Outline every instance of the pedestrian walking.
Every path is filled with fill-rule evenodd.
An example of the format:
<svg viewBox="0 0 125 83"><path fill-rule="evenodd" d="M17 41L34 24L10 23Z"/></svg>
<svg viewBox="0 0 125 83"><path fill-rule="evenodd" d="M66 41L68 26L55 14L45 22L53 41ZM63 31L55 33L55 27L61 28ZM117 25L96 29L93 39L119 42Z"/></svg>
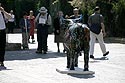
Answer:
<svg viewBox="0 0 125 83"><path fill-rule="evenodd" d="M7 22L8 28L8 33L13 33L16 23L15 20L15 15L13 13L13 9L12 11L11 9L10 14L12 18L10 19L8 19L8 24Z"/></svg>
<svg viewBox="0 0 125 83"><path fill-rule="evenodd" d="M101 48L103 55L104 56L108 55L109 53L109 51L106 51L106 47L104 43L103 37L106 36L105 28L104 23L103 17L100 13L100 9L97 5L97 7L95 7L94 11L95 11L89 18L88 23L90 27L90 58L93 58L94 60L94 55L93 57L94 51L94 46L96 39L97 39Z"/></svg>
<svg viewBox="0 0 125 83"><path fill-rule="evenodd" d="M45 55L47 52L47 43L48 33L48 29L50 26L52 22L51 21L51 17L49 13L46 11L48 11L45 7L41 7L37 16L35 20L37 28L37 35L38 47L36 53L42 53L42 50Z"/></svg>
<svg viewBox="0 0 125 83"><path fill-rule="evenodd" d="M29 48L28 45L29 35L30 23L27 17L27 13L25 11L23 14L23 18L21 18L19 25L22 30L22 43L23 49L28 49Z"/></svg>
<svg viewBox="0 0 125 83"><path fill-rule="evenodd" d="M29 44L30 42L30 36L32 40L32 44L33 43L35 42L34 38L34 34L35 24L35 16L33 15L33 11L31 9L30 14L28 17L29 21L30 21L30 25L29 38Z"/></svg>
<svg viewBox="0 0 125 83"><path fill-rule="evenodd" d="M0 4L0 66L4 66L4 59L5 53L6 39L6 33L5 28L6 30L5 22L4 18L10 19L12 17L8 14L10 13L7 13L1 5L1 2Z"/></svg>
<svg viewBox="0 0 125 83"><path fill-rule="evenodd" d="M64 43L64 40L65 28L63 25L63 21L64 19L62 10L61 12L60 10L57 14L57 16L54 20L53 25L55 30L54 33L55 35L54 42L58 44L57 45L58 51L56 52L60 52L59 43Z"/></svg>

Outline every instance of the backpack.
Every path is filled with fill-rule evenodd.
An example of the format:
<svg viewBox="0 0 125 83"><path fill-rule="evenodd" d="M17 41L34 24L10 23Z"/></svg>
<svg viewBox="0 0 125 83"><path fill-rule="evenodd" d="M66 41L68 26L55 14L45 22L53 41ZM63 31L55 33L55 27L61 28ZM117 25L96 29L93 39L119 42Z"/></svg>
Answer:
<svg viewBox="0 0 125 83"><path fill-rule="evenodd" d="M5 22L6 22L6 19L3 12L1 12L2 15Z"/></svg>
<svg viewBox="0 0 125 83"><path fill-rule="evenodd" d="M38 19L37 18L35 25L36 23L36 27L38 24L38 20L40 16L41 16L41 13L38 14ZM49 14L48 12L47 16L47 20L48 20Z"/></svg>

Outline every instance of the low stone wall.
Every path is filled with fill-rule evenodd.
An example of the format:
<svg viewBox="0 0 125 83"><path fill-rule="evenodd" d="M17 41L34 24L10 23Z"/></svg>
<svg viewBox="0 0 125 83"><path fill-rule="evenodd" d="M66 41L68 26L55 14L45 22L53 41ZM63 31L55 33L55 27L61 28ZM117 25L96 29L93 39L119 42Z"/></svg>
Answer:
<svg viewBox="0 0 125 83"><path fill-rule="evenodd" d="M104 38L105 43L118 43L125 44L125 38L121 38L113 37L108 37Z"/></svg>
<svg viewBox="0 0 125 83"><path fill-rule="evenodd" d="M12 51L21 50L21 43L6 43L6 50L8 51Z"/></svg>

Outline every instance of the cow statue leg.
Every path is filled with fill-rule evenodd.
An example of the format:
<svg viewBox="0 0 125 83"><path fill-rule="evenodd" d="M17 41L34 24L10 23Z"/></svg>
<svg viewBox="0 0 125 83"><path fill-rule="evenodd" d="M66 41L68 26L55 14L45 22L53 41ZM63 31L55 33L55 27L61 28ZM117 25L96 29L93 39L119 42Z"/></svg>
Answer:
<svg viewBox="0 0 125 83"><path fill-rule="evenodd" d="M75 51L73 50L71 50L70 55L70 70L75 70L74 65L75 67Z"/></svg>
<svg viewBox="0 0 125 83"><path fill-rule="evenodd" d="M75 52L75 65L73 66L78 67L78 60L79 52Z"/></svg>
<svg viewBox="0 0 125 83"><path fill-rule="evenodd" d="M70 68L70 53L68 49L67 52L67 68Z"/></svg>
<svg viewBox="0 0 125 83"><path fill-rule="evenodd" d="M89 42L85 41L84 42L84 71L89 71L88 67L89 69Z"/></svg>

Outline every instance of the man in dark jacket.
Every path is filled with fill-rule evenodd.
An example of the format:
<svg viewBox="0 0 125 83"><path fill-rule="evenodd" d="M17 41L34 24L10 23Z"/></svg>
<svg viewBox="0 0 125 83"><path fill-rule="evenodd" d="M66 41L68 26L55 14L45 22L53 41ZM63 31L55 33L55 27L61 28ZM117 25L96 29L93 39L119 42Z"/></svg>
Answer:
<svg viewBox="0 0 125 83"><path fill-rule="evenodd" d="M27 17L27 13L25 12L24 11L23 17L20 21L19 26L21 27L22 31L22 43L23 49L28 49L29 48L28 45L29 33L30 23Z"/></svg>

